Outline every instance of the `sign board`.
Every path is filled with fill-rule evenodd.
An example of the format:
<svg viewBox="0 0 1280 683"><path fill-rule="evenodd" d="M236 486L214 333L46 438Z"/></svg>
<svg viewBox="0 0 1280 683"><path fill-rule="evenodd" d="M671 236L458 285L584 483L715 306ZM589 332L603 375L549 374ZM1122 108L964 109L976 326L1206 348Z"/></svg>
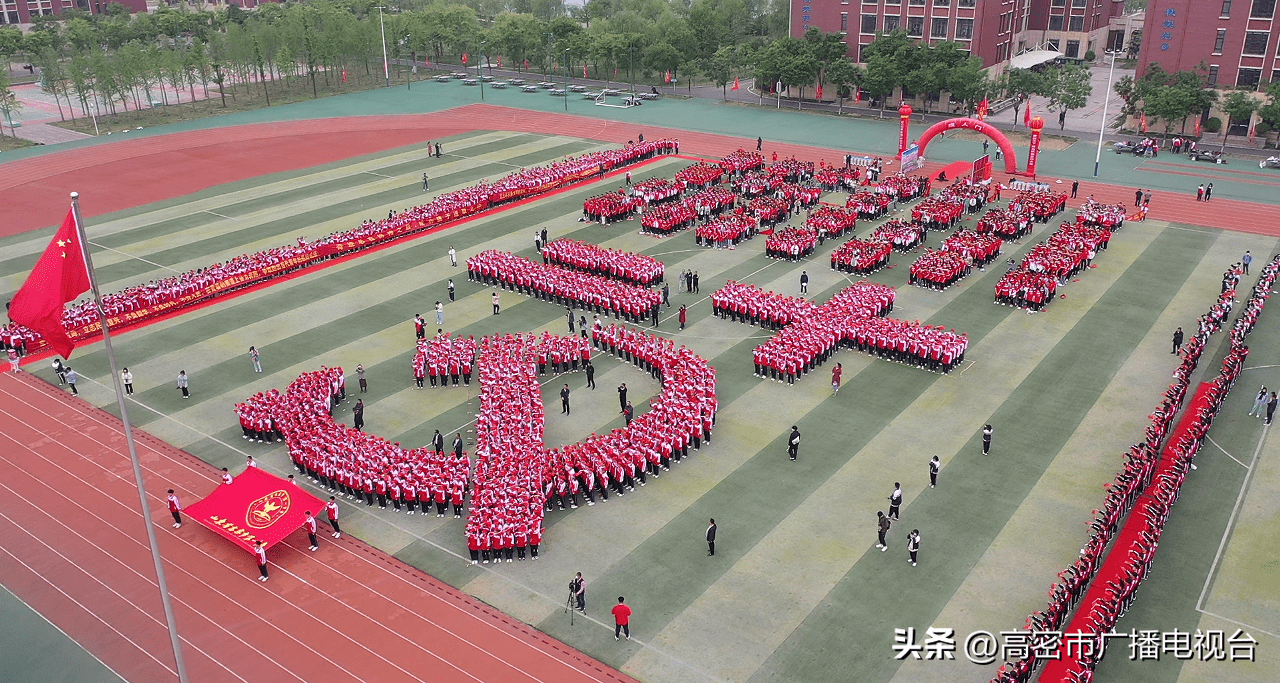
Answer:
<svg viewBox="0 0 1280 683"><path fill-rule="evenodd" d="M924 161L919 155L919 146L913 143L904 150L901 157L900 170L905 173L919 169L923 166Z"/></svg>

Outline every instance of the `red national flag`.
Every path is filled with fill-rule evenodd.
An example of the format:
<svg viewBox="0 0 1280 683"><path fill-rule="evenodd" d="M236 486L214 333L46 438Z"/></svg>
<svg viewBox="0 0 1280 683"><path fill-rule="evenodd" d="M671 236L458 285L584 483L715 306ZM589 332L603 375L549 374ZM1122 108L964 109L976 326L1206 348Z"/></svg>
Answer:
<svg viewBox="0 0 1280 683"><path fill-rule="evenodd" d="M1026 101L1026 105L1024 113L1024 126L1029 126L1032 118L1031 111L1031 107L1029 99Z"/></svg>
<svg viewBox="0 0 1280 683"><path fill-rule="evenodd" d="M739 82L739 78L735 76L734 81L731 90L735 91L739 90L740 85Z"/></svg>
<svg viewBox="0 0 1280 683"><path fill-rule="evenodd" d="M462 57L461 58L461 63L465 65L468 61L468 57L469 57L468 53L463 53Z"/></svg>
<svg viewBox="0 0 1280 683"><path fill-rule="evenodd" d="M588 78L588 68L586 64L584 62L583 69L583 78Z"/></svg>
<svg viewBox="0 0 1280 683"><path fill-rule="evenodd" d="M1255 137L1256 135L1256 126L1251 126L1249 133L1249 138L1251 142Z"/></svg>
<svg viewBox="0 0 1280 683"><path fill-rule="evenodd" d="M616 67L615 66L614 80L617 80L619 72L618 68Z"/></svg>
<svg viewBox="0 0 1280 683"><path fill-rule="evenodd" d="M525 70L527 70L529 67L529 62L526 58L523 65Z"/></svg>
<svg viewBox="0 0 1280 683"><path fill-rule="evenodd" d="M667 84L671 82L671 73L670 71L666 71L665 73L664 71L664 80Z"/></svg>
<svg viewBox="0 0 1280 683"><path fill-rule="evenodd" d="M977 110L977 117L980 121L984 121L989 109L988 99L985 97L979 104Z"/></svg>
<svg viewBox="0 0 1280 683"><path fill-rule="evenodd" d="M1201 122L1199 116L1195 121L1195 134L1198 138L1201 134Z"/></svg>
<svg viewBox="0 0 1280 683"><path fill-rule="evenodd" d="M862 99L862 92L860 88L855 88L855 103L860 103Z"/></svg>
<svg viewBox="0 0 1280 683"><path fill-rule="evenodd" d="M301 487L255 467L250 467L234 477L233 484L219 486L207 497L189 506L185 511L191 518L246 550L252 552L256 541L261 540L268 549L303 526L308 510L315 515L324 509L324 502Z"/></svg>
<svg viewBox="0 0 1280 683"><path fill-rule="evenodd" d="M424 57L426 67L427 66L428 68L430 66L430 62L429 57Z"/></svg>
<svg viewBox="0 0 1280 683"><path fill-rule="evenodd" d="M1146 133L1147 131L1147 119L1145 113L1141 114L1140 122L1141 132Z"/></svg>
<svg viewBox="0 0 1280 683"><path fill-rule="evenodd" d="M13 297L8 316L12 321L24 325L41 334L53 349L63 357L69 359L75 346L66 334L62 318L65 304L75 300L91 286L73 210L69 210L64 222L20 289Z"/></svg>
<svg viewBox="0 0 1280 683"><path fill-rule="evenodd" d="M347 82L348 78L347 69L346 71L345 66L342 71L341 80L343 83Z"/></svg>
<svg viewBox="0 0 1280 683"><path fill-rule="evenodd" d="M501 56L497 56L497 67L500 69L502 66L502 60Z"/></svg>
<svg viewBox="0 0 1280 683"><path fill-rule="evenodd" d="M817 100L821 100L823 95L823 89L821 85L818 85L816 93L816 98Z"/></svg>

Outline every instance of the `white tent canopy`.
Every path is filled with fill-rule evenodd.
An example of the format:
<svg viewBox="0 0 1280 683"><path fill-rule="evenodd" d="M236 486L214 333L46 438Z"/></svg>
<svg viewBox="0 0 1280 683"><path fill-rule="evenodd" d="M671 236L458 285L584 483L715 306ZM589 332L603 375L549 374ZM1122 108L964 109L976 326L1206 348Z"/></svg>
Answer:
<svg viewBox="0 0 1280 683"><path fill-rule="evenodd" d="M1013 56L1010 60L1008 68L1015 69L1028 69L1064 57L1061 52L1050 50L1033 50Z"/></svg>

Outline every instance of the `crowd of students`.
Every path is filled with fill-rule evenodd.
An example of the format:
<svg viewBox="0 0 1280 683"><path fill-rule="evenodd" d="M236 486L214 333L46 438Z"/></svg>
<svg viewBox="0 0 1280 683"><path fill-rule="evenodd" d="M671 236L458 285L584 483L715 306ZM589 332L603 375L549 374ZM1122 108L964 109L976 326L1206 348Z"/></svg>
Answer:
<svg viewBox="0 0 1280 683"><path fill-rule="evenodd" d="M819 231L806 228L788 227L780 231L775 231L767 237L765 245L765 255L773 258L796 261L806 257L815 251L819 242Z"/></svg>
<svg viewBox="0 0 1280 683"><path fill-rule="evenodd" d="M711 295L713 315L739 322L776 330L812 315L817 307L814 303L802 298L783 295L749 284L728 280L724 286Z"/></svg>
<svg viewBox="0 0 1280 683"><path fill-rule="evenodd" d="M765 169L746 173L731 179L730 185L734 193L745 198L752 198L773 193L786 182L783 178L769 174Z"/></svg>
<svg viewBox="0 0 1280 683"><path fill-rule="evenodd" d="M891 244L894 250L903 253L914 250L925 242L926 236L926 231L924 227L918 224L905 222L897 219L891 219L875 229L869 239L883 241Z"/></svg>
<svg viewBox="0 0 1280 683"><path fill-rule="evenodd" d="M945 250L926 249L910 267L909 282L914 285L941 291L949 287L957 281L970 274L972 270L972 261L961 252Z"/></svg>
<svg viewBox="0 0 1280 683"><path fill-rule="evenodd" d="M724 171L731 175L738 175L764 166L765 159L760 153L752 151L746 151L741 148L722 158L719 164Z"/></svg>
<svg viewBox="0 0 1280 683"><path fill-rule="evenodd" d="M963 229L957 231L942 241L941 250L962 253L974 266L982 267L994 261L1000 255L1003 240L997 236Z"/></svg>
<svg viewBox="0 0 1280 683"><path fill-rule="evenodd" d="M467 260L468 278L487 285L505 288L556 303L561 306L592 309L597 313L609 313L636 323L656 315L663 296L659 292L598 276L575 272L556 266L536 263L510 253L487 249Z"/></svg>
<svg viewBox="0 0 1280 683"><path fill-rule="evenodd" d="M814 179L823 190L830 192L840 191L852 193L857 191L862 183L862 174L860 168L841 168L829 167L820 170L814 175Z"/></svg>
<svg viewBox="0 0 1280 683"><path fill-rule="evenodd" d="M964 200L943 195L934 195L926 198L910 210L912 222L921 225L927 229L942 230L950 229L963 217L965 210Z"/></svg>
<svg viewBox="0 0 1280 683"><path fill-rule="evenodd" d="M875 192L895 197L900 201L904 201L923 196L928 196L931 191L931 180L924 176L909 176L900 172L882 179L875 187Z"/></svg>
<svg viewBox="0 0 1280 683"><path fill-rule="evenodd" d="M682 190L686 191L690 188L700 188L719 183L724 174L723 168L718 165L699 162L677 171L674 178L676 183Z"/></svg>
<svg viewBox="0 0 1280 683"><path fill-rule="evenodd" d="M993 234L1005 239L1018 240L1032 232L1033 226L1033 220L1029 212L1009 209L989 209L976 223L975 231L981 234Z"/></svg>
<svg viewBox="0 0 1280 683"><path fill-rule="evenodd" d="M834 238L842 236L846 231L851 231L855 228L858 216L858 211L828 204L822 204L810 212L805 222L805 226L811 230L820 231L826 237Z"/></svg>
<svg viewBox="0 0 1280 683"><path fill-rule="evenodd" d="M103 306L110 326L117 328L148 320L275 278L328 259L363 250L483 211L497 204L521 199L604 173L621 166L678 150L678 141L663 139L630 144L622 148L589 153L541 166L519 169L491 183L483 181L471 187L439 195L425 205L417 206L376 221L366 220L353 229L334 232L312 242L299 237L296 244L274 247L104 295ZM63 323L73 342L93 337L101 332L101 324L91 299L85 299L65 309ZM9 339L22 341L25 353L42 350L45 340L27 327L9 322L0 333Z"/></svg>
<svg viewBox="0 0 1280 683"><path fill-rule="evenodd" d="M853 238L834 251L831 256L831 267L836 270L862 275L867 275L888 266L892 247L890 243L882 240L865 240Z"/></svg>
<svg viewBox="0 0 1280 683"><path fill-rule="evenodd" d="M1218 300L1201 318L1187 343L1174 350L1182 355L1173 380L1150 417L1144 440L1128 448L1122 468L1107 487L1107 495L1090 524L1088 540L1079 558L1057 576L1047 607L1028 616L1027 623L1037 631L1087 634L1076 647L1050 649L1051 661L1042 662L1031 654L1003 663L992 683L1026 683L1041 674L1040 664L1046 664L1042 676L1056 680L1089 680L1103 650L1105 634L1112 631L1120 616L1132 605L1139 585L1147 577L1165 523L1214 419L1243 367L1248 350L1244 340L1253 329L1280 271L1280 259L1267 264L1230 332L1228 353L1217 376L1196 393L1182 420L1175 425L1209 336L1222 328L1230 317L1242 268L1234 266Z"/></svg>
<svg viewBox="0 0 1280 683"><path fill-rule="evenodd" d="M663 280L664 264L659 260L638 253L606 248L583 241L561 238L550 242L542 247L543 262L615 279L645 287L651 286Z"/></svg>
<svg viewBox="0 0 1280 683"><path fill-rule="evenodd" d="M758 228L758 223L755 218L737 213L732 213L715 219L698 227L695 232L695 242L701 246L721 248L729 248L754 237Z"/></svg>
<svg viewBox="0 0 1280 683"><path fill-rule="evenodd" d="M863 190L851 194L846 201L846 207L857 211L859 218L870 220L878 218L888 212L892 199L890 194Z"/></svg>
<svg viewBox="0 0 1280 683"><path fill-rule="evenodd" d="M1072 224L1063 223L1058 230L1045 241L1032 248L1016 268L1011 268L995 285L995 299L998 303L1035 311L1042 310L1054 298L1057 288L1089 266L1100 251L1107 249L1111 233L1108 229L1093 227L1080 223Z"/></svg>
<svg viewBox="0 0 1280 683"><path fill-rule="evenodd" d="M1066 192L1055 193L1048 191L1025 191L1020 193L1010 201L1009 210L1015 213L1026 213L1032 220L1046 223L1052 218L1065 209L1068 196Z"/></svg>
<svg viewBox="0 0 1280 683"><path fill-rule="evenodd" d="M459 386L460 379L464 386L469 386L473 375L477 344L473 335L467 338L453 337L448 332L442 332L430 339L422 338L417 341L417 352L411 364L416 388L423 389L425 380L429 376L431 386L444 388L450 386L450 379L455 387Z"/></svg>
<svg viewBox="0 0 1280 683"><path fill-rule="evenodd" d="M1100 227L1113 231L1122 228L1126 215L1126 208L1123 204L1106 205L1090 198L1078 209L1076 221L1083 224Z"/></svg>
<svg viewBox="0 0 1280 683"><path fill-rule="evenodd" d="M671 180L664 178L654 178L634 184L631 189L631 194L647 205L653 205L676 198L680 195L681 189Z"/></svg>
<svg viewBox="0 0 1280 683"><path fill-rule="evenodd" d="M635 198L626 194L625 190L619 190L588 198L583 205L583 218L588 221L604 224L625 218L634 211L639 202Z"/></svg>
<svg viewBox="0 0 1280 683"><path fill-rule="evenodd" d="M668 235L694 225L697 218L697 213L690 205L684 202L648 207L641 216L641 227L643 231L663 235Z"/></svg>
<svg viewBox="0 0 1280 683"><path fill-rule="evenodd" d="M761 226L773 225L786 220L790 217L793 208L793 204L772 196L762 196L749 200L746 209L749 214L755 217Z"/></svg>
<svg viewBox="0 0 1280 683"><path fill-rule="evenodd" d="M768 171L770 175L782 178L789 182L801 182L813 178L815 166L813 161L801 161L792 157L788 159L776 160L768 166Z"/></svg>

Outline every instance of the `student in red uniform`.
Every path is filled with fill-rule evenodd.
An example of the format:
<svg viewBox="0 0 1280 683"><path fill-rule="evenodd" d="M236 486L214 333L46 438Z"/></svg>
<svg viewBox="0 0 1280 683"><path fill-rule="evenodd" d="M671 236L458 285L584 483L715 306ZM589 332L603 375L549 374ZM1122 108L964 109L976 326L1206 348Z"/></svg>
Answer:
<svg viewBox="0 0 1280 683"><path fill-rule="evenodd" d="M329 523L333 530L332 538L338 538L341 536L340 526L338 521L339 517L339 509L334 496L330 496L329 501L326 505L326 511Z"/></svg>
<svg viewBox="0 0 1280 683"><path fill-rule="evenodd" d="M619 596L617 605L613 607L611 611L615 619L615 641L619 640L619 634L625 632L627 641L630 639L629 630L629 620L632 610L624 604L624 597ZM265 573L265 566L263 570Z"/></svg>
<svg viewBox="0 0 1280 683"><path fill-rule="evenodd" d="M306 514L305 525L310 543L310 550L314 552L318 549L317 526L317 521L309 510L304 513Z"/></svg>
<svg viewBox="0 0 1280 683"><path fill-rule="evenodd" d="M267 581L269 577L268 575L267 558L263 540L256 540L253 552L261 575L259 580L263 582Z"/></svg>
<svg viewBox="0 0 1280 683"><path fill-rule="evenodd" d="M838 392L841 384L842 372L842 364L837 363L832 372L832 379L833 395Z"/></svg>
<svg viewBox="0 0 1280 683"><path fill-rule="evenodd" d="M169 489L167 498L168 502L168 506L175 522L173 528L180 528L182 524L182 518L180 512L182 508L176 495L174 489Z"/></svg>

